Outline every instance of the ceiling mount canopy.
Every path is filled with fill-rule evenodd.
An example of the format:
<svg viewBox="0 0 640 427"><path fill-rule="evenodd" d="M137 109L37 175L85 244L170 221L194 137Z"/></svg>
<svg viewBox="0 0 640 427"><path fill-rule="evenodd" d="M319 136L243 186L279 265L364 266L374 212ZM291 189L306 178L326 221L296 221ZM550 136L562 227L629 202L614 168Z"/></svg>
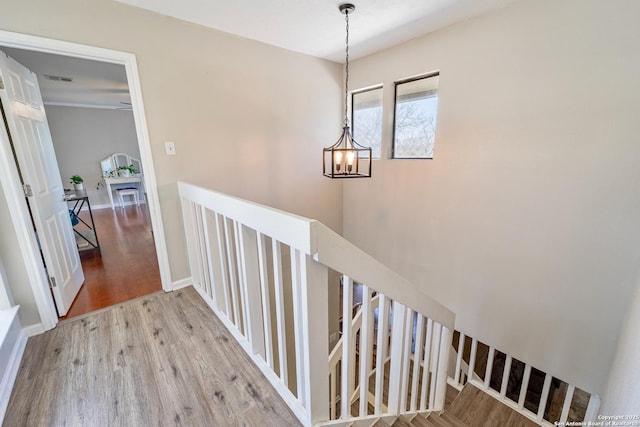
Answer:
<svg viewBox="0 0 640 427"><path fill-rule="evenodd" d="M350 129L348 115L348 93L349 71L349 14L354 13L355 7L352 3L344 3L339 5L339 11L345 15L346 28L345 49L345 68L344 119L341 137L331 146L323 149L323 175L332 178L366 178L371 177L372 155L372 151L371 147L365 147L359 144L354 140Z"/></svg>

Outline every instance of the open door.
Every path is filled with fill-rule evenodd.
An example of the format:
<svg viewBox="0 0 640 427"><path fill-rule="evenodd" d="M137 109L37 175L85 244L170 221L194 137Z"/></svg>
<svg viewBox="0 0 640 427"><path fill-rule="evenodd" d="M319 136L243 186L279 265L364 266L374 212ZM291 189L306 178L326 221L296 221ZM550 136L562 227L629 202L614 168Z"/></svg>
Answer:
<svg viewBox="0 0 640 427"><path fill-rule="evenodd" d="M20 64L0 51L0 98L4 125L10 138L25 190L39 243L45 263L59 315L65 316L84 281L84 276L69 216L67 204L63 199L64 191L36 75Z"/></svg>

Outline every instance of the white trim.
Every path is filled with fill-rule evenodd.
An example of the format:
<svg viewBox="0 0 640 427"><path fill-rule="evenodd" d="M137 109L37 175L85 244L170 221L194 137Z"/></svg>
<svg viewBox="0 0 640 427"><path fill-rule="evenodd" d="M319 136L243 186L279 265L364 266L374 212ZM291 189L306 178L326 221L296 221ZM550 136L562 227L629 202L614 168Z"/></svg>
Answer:
<svg viewBox="0 0 640 427"><path fill-rule="evenodd" d="M132 108L125 108L121 106L105 105L88 104L84 104L69 102L43 102L44 106L57 106L78 108L101 109L113 110L126 111L132 111Z"/></svg>
<svg viewBox="0 0 640 427"><path fill-rule="evenodd" d="M136 131L142 164L145 174L149 212L154 233L156 250L163 289L169 292L172 288L172 281L155 174L143 102L136 59L134 54L51 39L0 30L0 46L4 46L66 56L124 65L128 82ZM11 156L0 154L2 164L0 168L0 179L8 184L5 192L10 206L14 206L12 215L29 275L30 281L43 325L46 330L53 328L58 322L57 314L51 297L33 233L30 229L30 224L16 169Z"/></svg>
<svg viewBox="0 0 640 427"><path fill-rule="evenodd" d="M193 281L192 277L186 277L188 278L181 279L173 282L172 284L172 288L174 291L177 290L193 285Z"/></svg>
<svg viewBox="0 0 640 427"><path fill-rule="evenodd" d="M27 336L21 328L19 320L17 316L17 306L16 308L15 317L12 322L12 326L21 329L18 334L17 338L13 344L13 348L6 366L4 374L0 380L0 424L1 424L5 414L19 369L27 342Z"/></svg>
<svg viewBox="0 0 640 427"><path fill-rule="evenodd" d="M27 337L32 337L38 335L39 335L45 332L45 329L42 323L37 323L32 325L24 327L23 326L23 330Z"/></svg>

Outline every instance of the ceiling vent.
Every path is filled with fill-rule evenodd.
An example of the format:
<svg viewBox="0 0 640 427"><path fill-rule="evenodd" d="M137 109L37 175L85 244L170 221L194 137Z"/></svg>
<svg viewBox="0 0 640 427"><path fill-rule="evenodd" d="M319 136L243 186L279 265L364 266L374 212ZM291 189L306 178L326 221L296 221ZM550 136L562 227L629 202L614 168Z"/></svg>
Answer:
<svg viewBox="0 0 640 427"><path fill-rule="evenodd" d="M72 77L59 76L51 75L46 75L45 73L44 78L48 80L64 82L70 83L74 80L73 79Z"/></svg>

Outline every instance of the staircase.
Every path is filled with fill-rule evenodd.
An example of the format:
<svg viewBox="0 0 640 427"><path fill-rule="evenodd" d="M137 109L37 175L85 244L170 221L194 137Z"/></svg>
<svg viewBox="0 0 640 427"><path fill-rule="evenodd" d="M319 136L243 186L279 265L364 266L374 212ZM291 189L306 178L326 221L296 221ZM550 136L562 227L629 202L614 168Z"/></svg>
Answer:
<svg viewBox="0 0 640 427"><path fill-rule="evenodd" d="M391 424L381 420L377 421L373 426L378 427L405 427L409 426L424 427L496 427L504 426L513 427L534 427L538 424L520 414L513 409L473 385L468 384L463 389L446 409L442 412L426 414L401 415Z"/></svg>
<svg viewBox="0 0 640 427"><path fill-rule="evenodd" d="M304 426L367 427L374 426L552 426L555 421L593 421L597 413L599 398L461 333L454 334L455 314L422 292L421 288L403 278L319 222L280 211L180 181L179 188L193 286L250 357ZM328 295L338 292L336 276L342 282L342 336L330 353L329 348L329 318L339 310L329 305ZM362 284L362 303L354 310L353 283ZM449 395L452 389L460 392L455 399Z"/></svg>

